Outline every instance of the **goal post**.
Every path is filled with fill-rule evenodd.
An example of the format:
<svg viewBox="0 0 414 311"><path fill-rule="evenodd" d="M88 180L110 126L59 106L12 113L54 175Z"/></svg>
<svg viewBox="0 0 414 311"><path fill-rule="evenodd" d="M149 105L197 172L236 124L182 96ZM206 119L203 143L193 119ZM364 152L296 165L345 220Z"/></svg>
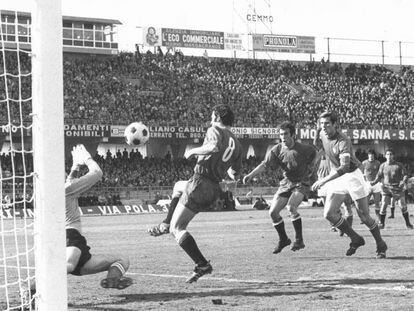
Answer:
<svg viewBox="0 0 414 311"><path fill-rule="evenodd" d="M66 240L65 235L65 205L64 186L65 172L64 161L63 76L62 23L61 0L35 0L32 15L32 88L33 122L33 149L35 212L34 228L36 291L36 305L38 310L67 310Z"/></svg>

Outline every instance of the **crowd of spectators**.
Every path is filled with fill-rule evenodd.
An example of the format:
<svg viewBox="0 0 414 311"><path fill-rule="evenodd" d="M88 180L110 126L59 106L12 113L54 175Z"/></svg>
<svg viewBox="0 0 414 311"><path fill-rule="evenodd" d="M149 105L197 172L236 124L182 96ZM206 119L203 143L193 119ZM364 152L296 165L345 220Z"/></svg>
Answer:
<svg viewBox="0 0 414 311"><path fill-rule="evenodd" d="M283 120L289 119L302 127L314 127L317 115L328 108L337 111L345 127L384 127L405 128L414 126L414 71L408 66L396 71L377 65L336 64L323 61L298 63L286 61L199 57L185 56L181 53L161 53L124 53L110 57L64 55L64 105L66 122L99 122L125 124L138 120L151 124L170 123L203 123L209 120L210 107L221 102L231 105L236 113L236 126L275 126ZM0 76L8 81L0 83L0 114L3 119L10 117L13 124L30 119L31 105L31 74L30 57L24 52L7 51L5 61L0 57ZM3 75L4 68L10 75ZM23 112L20 116L20 106Z"/></svg>
<svg viewBox="0 0 414 311"><path fill-rule="evenodd" d="M93 157L103 170L103 179L95 186L102 188L136 187L140 188L155 187L171 187L177 180L187 180L192 176L195 160L188 160L184 158L173 159L168 156L164 158L156 157L149 157L143 158L139 152L133 150L129 153L125 150L123 151L119 150L113 155L109 150L105 156L97 154ZM273 186L278 184L278 177L274 172L270 171L261 175L256 179L256 183L261 186ZM259 160L255 157L250 157L243 161L243 174L246 174L259 164ZM70 163L66 163L67 171L70 167Z"/></svg>
<svg viewBox="0 0 414 311"><path fill-rule="evenodd" d="M342 65L323 62L294 63L286 61L195 57L178 54L147 54L123 54L109 58L88 57L76 58L66 58L64 64L65 113L67 119L92 120L125 124L139 119L148 123L202 123L209 120L209 107L222 102L231 105L236 113L238 126L275 126L282 120L290 119L302 127L314 127L318 113L330 109L337 111L345 127L393 127L406 128L414 125L414 94L413 90L414 74L411 68L405 67L397 72L383 66L369 65Z"/></svg>
<svg viewBox="0 0 414 311"><path fill-rule="evenodd" d="M96 187L101 188L138 187L138 188L151 187L161 187L165 186L170 187L178 180L186 180L191 177L195 163L194 159L188 160L184 158L172 158L168 154L165 158L157 157L149 157L143 158L137 149L129 152L126 149L118 150L114 155L108 150L105 155L95 154L94 158L103 170L103 177ZM24 185L32 184L33 178L31 173L33 170L33 161L31 153L25 152L22 158L22 152L15 151L12 153L4 153L0 154L0 160L3 186L7 184L14 184L16 189L23 189ZM255 184L259 186L277 186L280 178L280 172L273 170L269 170L255 178ZM254 156L251 156L243 161L242 175L246 174L256 167L262 160ZM408 156L400 156L395 159L403 163L409 168L413 168L413 159ZM367 155L366 151L358 148L355 153L358 159L362 161L366 159ZM68 172L72 163L68 160L66 163L66 171ZM380 154L377 158L382 162L386 159ZM81 174L86 173L86 166ZM414 172L409 171L409 175L412 176Z"/></svg>
<svg viewBox="0 0 414 311"><path fill-rule="evenodd" d="M156 191L162 187L171 188L177 180L188 180L193 172L195 161L182 158L173 159L170 155L163 158L149 157L143 158L137 149L128 152L125 148L123 151L119 150L113 155L108 149L105 155L95 154L94 158L102 168L103 174L103 179L79 200L80 206L103 205L120 205L121 201L119 195L121 191L132 190ZM3 193L11 197L19 197L16 202L20 204L24 202L30 208L32 200L33 178L32 174L33 164L31 153L25 153L25 157L22 157L22 152L16 152L5 154L0 154L2 188ZM269 169L254 179L255 186L266 187L277 187L282 176L280 170ZM251 156L243 160L242 175L247 174L259 164L261 159ZM396 160L403 163L409 168L408 175L413 177L414 171L413 158L408 156L398 156ZM367 158L367 152L362 149L357 149L355 154L361 162ZM66 171L69 172L71 165L69 158L66 164ZM382 163L386 160L380 153L377 157ZM87 172L87 167L82 167L81 175Z"/></svg>

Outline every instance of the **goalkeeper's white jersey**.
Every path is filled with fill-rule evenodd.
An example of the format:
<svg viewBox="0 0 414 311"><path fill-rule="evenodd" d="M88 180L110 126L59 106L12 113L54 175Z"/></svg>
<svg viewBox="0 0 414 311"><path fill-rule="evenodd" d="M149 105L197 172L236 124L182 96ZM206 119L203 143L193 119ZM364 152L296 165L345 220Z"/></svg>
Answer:
<svg viewBox="0 0 414 311"><path fill-rule="evenodd" d="M77 230L81 233L81 224L80 213L78 203L78 199L81 194L92 187L96 183L102 178L102 172L100 168L96 162L89 158L86 164L89 170L87 174L79 178L70 179L68 178L65 184L66 213L66 228L73 228Z"/></svg>

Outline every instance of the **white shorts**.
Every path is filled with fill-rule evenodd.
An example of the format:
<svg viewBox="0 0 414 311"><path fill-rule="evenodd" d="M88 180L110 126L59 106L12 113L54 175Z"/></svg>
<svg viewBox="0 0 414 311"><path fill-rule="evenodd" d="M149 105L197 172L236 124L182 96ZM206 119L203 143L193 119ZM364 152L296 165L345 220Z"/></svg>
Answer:
<svg viewBox="0 0 414 311"><path fill-rule="evenodd" d="M173 191L172 197L180 197L184 191L188 183L187 179L186 181L182 180L183 181L177 181L174 186Z"/></svg>
<svg viewBox="0 0 414 311"><path fill-rule="evenodd" d="M382 183L377 183L373 186L372 187L369 181L366 181L367 185L369 189L369 193L372 194L381 193L382 189Z"/></svg>
<svg viewBox="0 0 414 311"><path fill-rule="evenodd" d="M318 197L326 197L327 195L327 184L324 185L320 188L318 189L317 193Z"/></svg>
<svg viewBox="0 0 414 311"><path fill-rule="evenodd" d="M345 174L331 181L326 184L327 188L327 196L330 196L332 194L349 194L353 201L363 198L368 196L369 192L368 186L360 169L356 169L355 171Z"/></svg>

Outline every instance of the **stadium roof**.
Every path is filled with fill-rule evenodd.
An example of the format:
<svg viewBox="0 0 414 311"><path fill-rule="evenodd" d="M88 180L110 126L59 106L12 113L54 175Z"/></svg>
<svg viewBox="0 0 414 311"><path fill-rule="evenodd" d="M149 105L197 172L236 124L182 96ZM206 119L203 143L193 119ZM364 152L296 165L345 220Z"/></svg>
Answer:
<svg viewBox="0 0 414 311"><path fill-rule="evenodd" d="M108 24L115 24L122 25L122 23L118 20L111 19L95 18L82 17L68 16L63 16L63 20L68 21L87 22L97 23Z"/></svg>
<svg viewBox="0 0 414 311"><path fill-rule="evenodd" d="M62 16L63 20L67 21L88 22L95 23L99 23L109 25L109 24L113 25L114 24L122 25L122 23L118 20L113 19L95 18L84 17L68 16ZM6 15L14 15L15 13L14 11L6 10L0 10L0 13ZM19 16L30 16L30 13L26 12L17 12L18 17Z"/></svg>

